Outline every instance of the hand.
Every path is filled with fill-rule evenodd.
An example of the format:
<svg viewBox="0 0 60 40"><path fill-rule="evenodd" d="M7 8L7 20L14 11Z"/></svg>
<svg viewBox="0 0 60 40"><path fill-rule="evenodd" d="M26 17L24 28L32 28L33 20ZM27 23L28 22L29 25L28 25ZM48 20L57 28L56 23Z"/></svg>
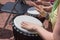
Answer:
<svg viewBox="0 0 60 40"><path fill-rule="evenodd" d="M43 16L45 15L41 15L45 12L43 9L42 5L39 5L34 2L30 1L26 1L26 3L28 3L28 5L34 6L38 12L43 13L39 15Z"/></svg>
<svg viewBox="0 0 60 40"><path fill-rule="evenodd" d="M47 12L51 12L52 8L52 5L48 6L43 6L43 9Z"/></svg>
<svg viewBox="0 0 60 40"><path fill-rule="evenodd" d="M33 3L35 3L39 5L41 4L41 0L36 0L36 1L33 1L33 0L25 0L26 4L30 6L32 6L35 5ZM32 2L34 2L32 3Z"/></svg>
<svg viewBox="0 0 60 40"><path fill-rule="evenodd" d="M33 6L33 4L34 2L30 0L27 0L25 1L27 5L32 6Z"/></svg>
<svg viewBox="0 0 60 40"><path fill-rule="evenodd" d="M45 17L46 17L46 12L42 6L43 5L39 5L32 1L26 1L27 4L31 6L34 6L39 13L40 11L40 16Z"/></svg>
<svg viewBox="0 0 60 40"><path fill-rule="evenodd" d="M34 31L39 27L41 27L37 24L32 23L28 22L25 22L25 21L21 23L22 28L29 30L34 30Z"/></svg>
<svg viewBox="0 0 60 40"><path fill-rule="evenodd" d="M50 6L52 4L49 2L45 1L41 1L42 5L46 6Z"/></svg>
<svg viewBox="0 0 60 40"><path fill-rule="evenodd" d="M42 5L37 5L35 6L36 10L40 13L38 16L39 17L46 17L47 12L45 11Z"/></svg>
<svg viewBox="0 0 60 40"><path fill-rule="evenodd" d="M45 29L46 29L50 26L47 25L49 25L49 21L47 20L45 20L43 24Z"/></svg>

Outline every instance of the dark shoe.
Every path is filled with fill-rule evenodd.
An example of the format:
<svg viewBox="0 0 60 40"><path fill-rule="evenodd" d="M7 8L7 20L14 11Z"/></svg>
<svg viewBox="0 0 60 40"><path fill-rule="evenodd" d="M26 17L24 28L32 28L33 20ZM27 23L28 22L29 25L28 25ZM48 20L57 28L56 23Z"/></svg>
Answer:
<svg viewBox="0 0 60 40"><path fill-rule="evenodd" d="M1 7L4 5L0 4L0 12L2 12L1 9Z"/></svg>

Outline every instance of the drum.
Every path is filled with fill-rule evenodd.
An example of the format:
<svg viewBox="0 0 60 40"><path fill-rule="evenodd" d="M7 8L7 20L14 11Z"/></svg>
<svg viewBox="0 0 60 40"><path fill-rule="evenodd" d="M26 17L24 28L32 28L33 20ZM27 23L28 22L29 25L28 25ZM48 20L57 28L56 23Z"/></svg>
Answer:
<svg viewBox="0 0 60 40"><path fill-rule="evenodd" d="M29 30L24 29L21 27L21 23L24 21L35 23L36 23L42 27L42 23L40 22L41 21L31 16L23 15L19 16L16 16L18 17L14 18L12 26L13 26L13 31L15 39L16 40L42 40L42 38L36 33L38 32L27 31Z"/></svg>
<svg viewBox="0 0 60 40"><path fill-rule="evenodd" d="M36 7L31 7L27 10L27 14L31 16L36 17L40 14L35 8Z"/></svg>
<svg viewBox="0 0 60 40"><path fill-rule="evenodd" d="M30 16L32 16L38 19L42 22L44 22L45 18L46 17L38 17L39 13L40 14L35 8L36 7L30 7L27 11L27 13L26 14Z"/></svg>

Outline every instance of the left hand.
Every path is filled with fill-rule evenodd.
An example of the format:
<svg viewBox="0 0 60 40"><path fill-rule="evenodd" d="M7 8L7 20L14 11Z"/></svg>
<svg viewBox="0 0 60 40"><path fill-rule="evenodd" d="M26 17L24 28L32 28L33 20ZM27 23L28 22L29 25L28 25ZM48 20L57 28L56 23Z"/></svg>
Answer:
<svg viewBox="0 0 60 40"><path fill-rule="evenodd" d="M34 1L30 0L25 0L26 4L30 6L34 6L34 4L40 5L42 0L38 0Z"/></svg>
<svg viewBox="0 0 60 40"><path fill-rule="evenodd" d="M27 5L32 6L34 5L32 4L36 3L30 0L27 0L25 1Z"/></svg>

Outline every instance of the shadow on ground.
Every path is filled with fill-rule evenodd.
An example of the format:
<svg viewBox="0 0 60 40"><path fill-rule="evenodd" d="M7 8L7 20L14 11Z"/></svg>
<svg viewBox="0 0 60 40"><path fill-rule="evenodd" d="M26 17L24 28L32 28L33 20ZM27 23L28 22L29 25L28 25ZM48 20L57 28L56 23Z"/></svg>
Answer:
<svg viewBox="0 0 60 40"><path fill-rule="evenodd" d="M13 32L11 30L5 29L0 28L0 39L8 39L12 37L13 37Z"/></svg>

